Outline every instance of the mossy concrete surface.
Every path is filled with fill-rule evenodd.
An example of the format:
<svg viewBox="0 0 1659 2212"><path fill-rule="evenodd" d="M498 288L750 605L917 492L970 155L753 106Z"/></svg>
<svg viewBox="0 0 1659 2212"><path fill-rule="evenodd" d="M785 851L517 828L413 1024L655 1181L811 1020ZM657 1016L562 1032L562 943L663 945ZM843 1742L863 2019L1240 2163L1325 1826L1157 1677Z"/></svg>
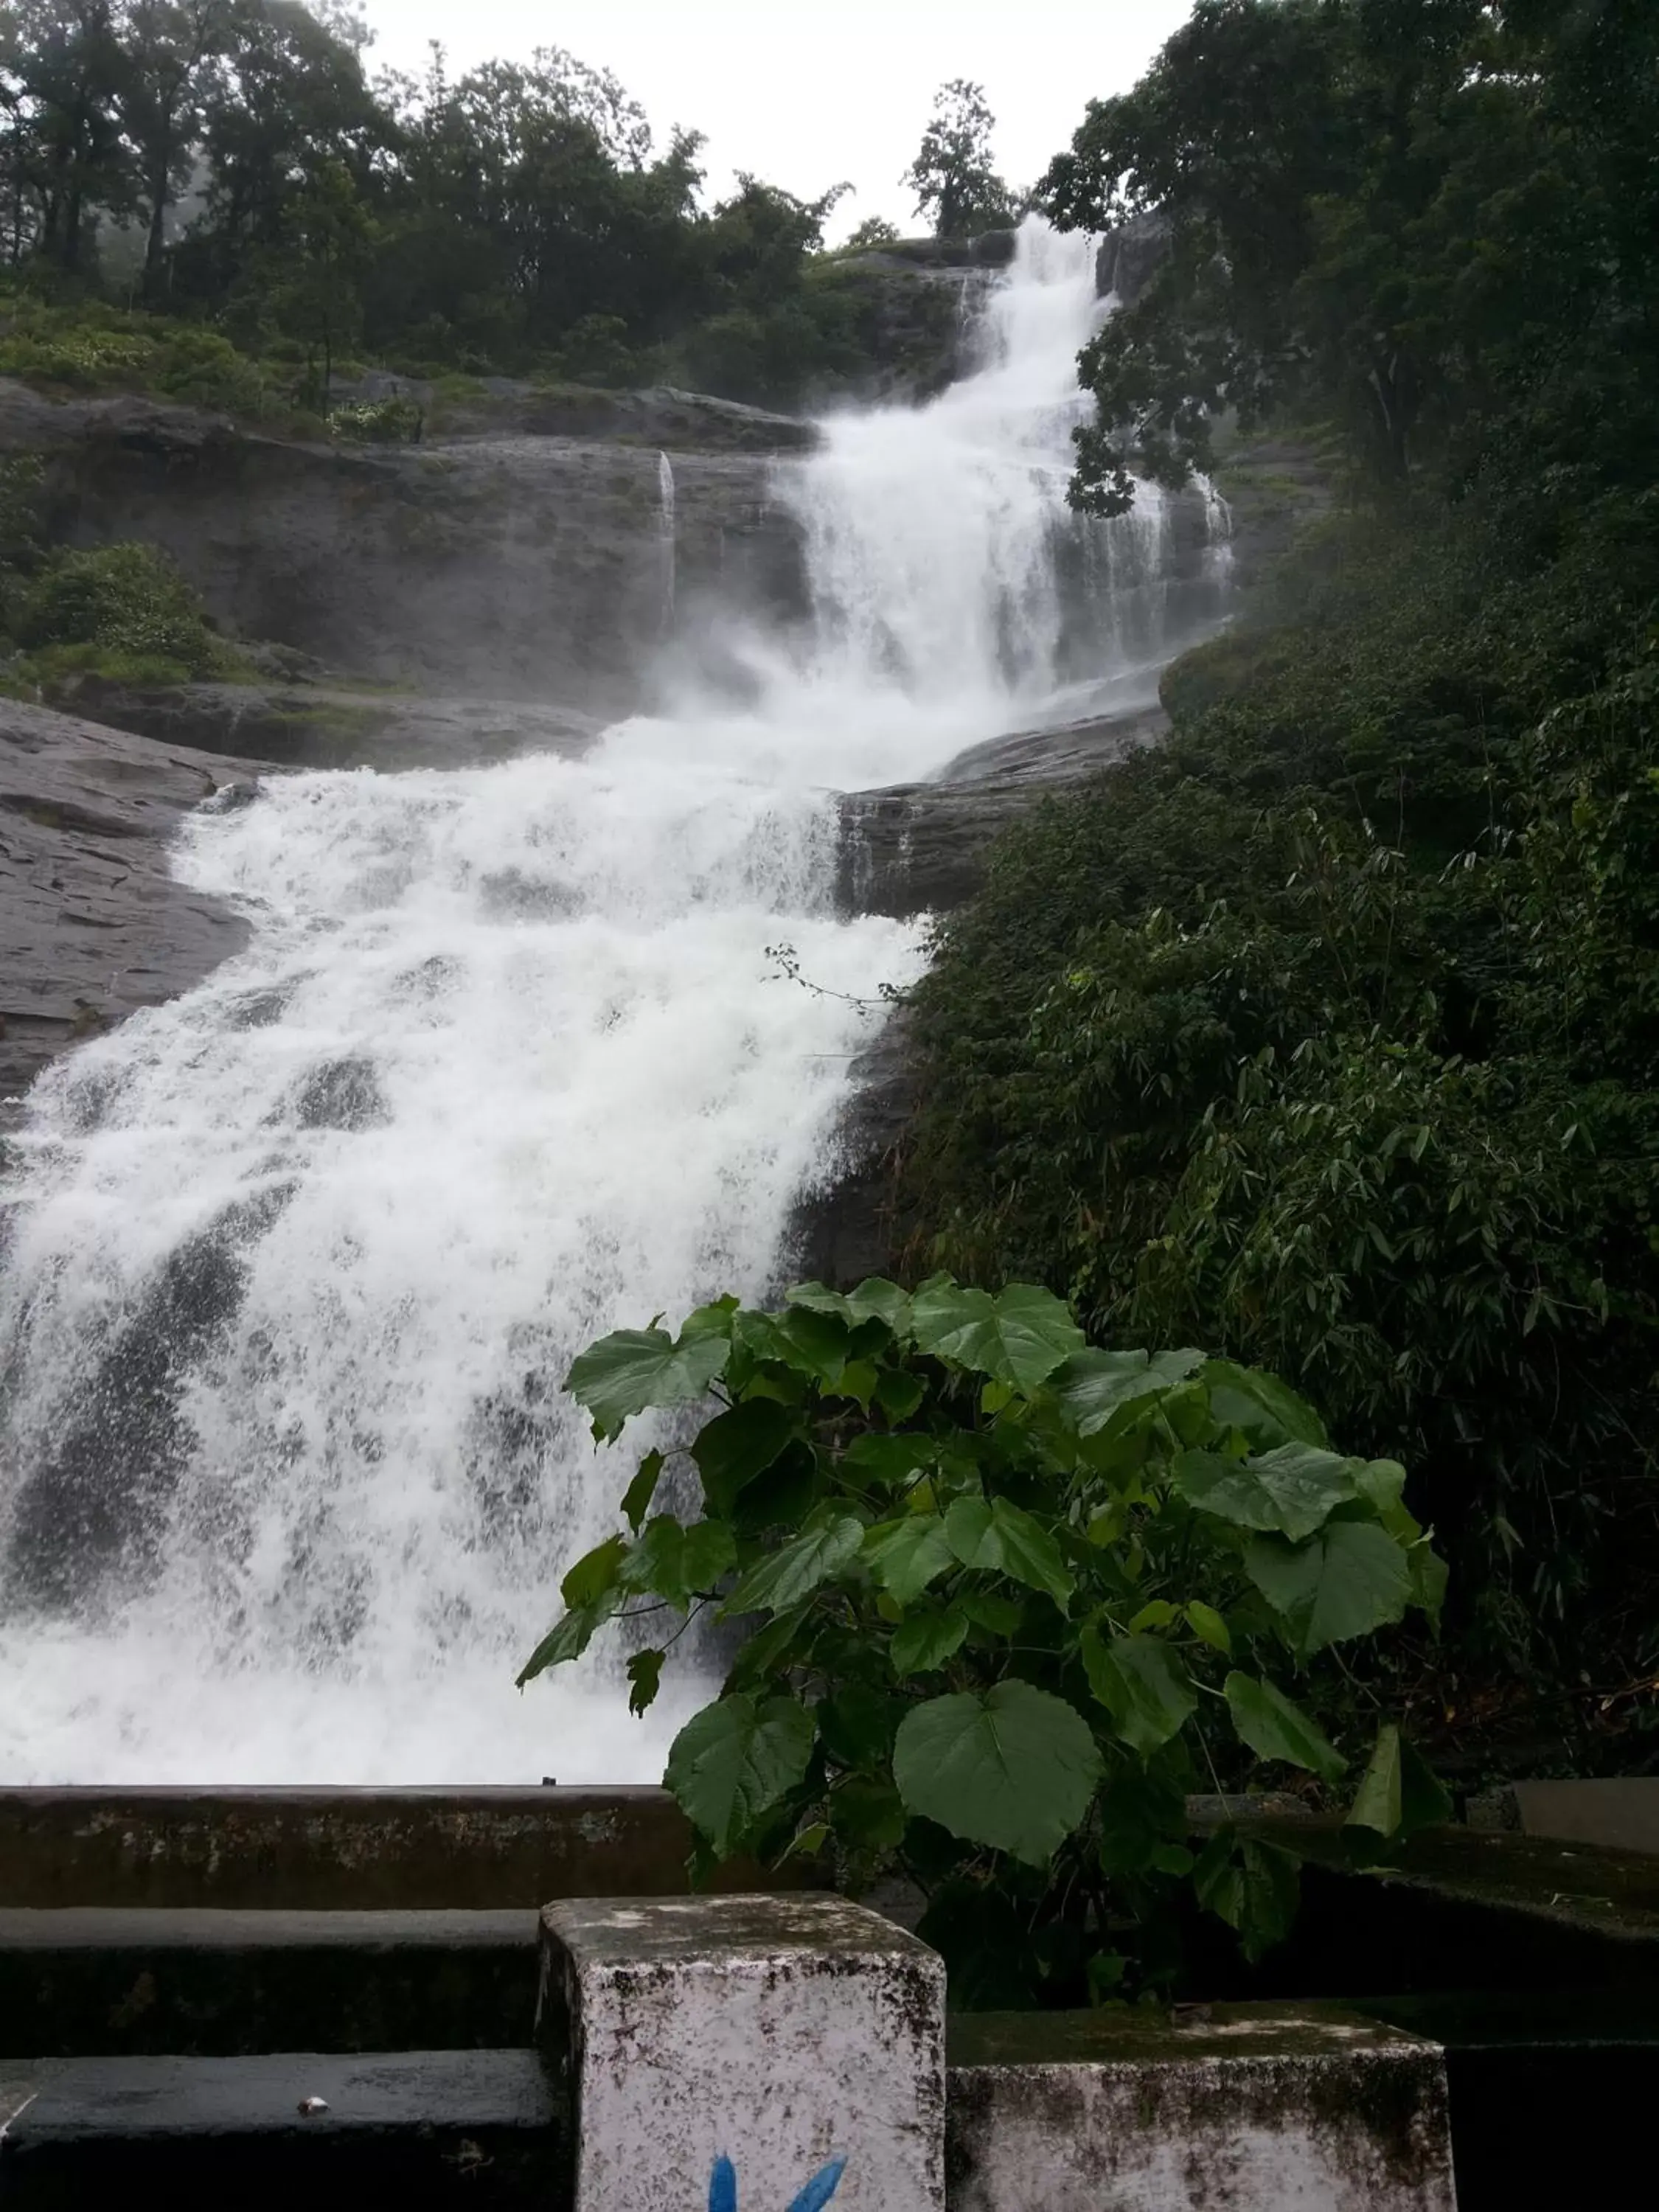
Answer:
<svg viewBox="0 0 1659 2212"><path fill-rule="evenodd" d="M948 2148L951 2212L1097 2212L1107 2204L1152 2212L1271 2212L1295 2204L1312 2212L1455 2212L1451 2140L1443 2055L1435 2045L1336 2006L1234 2007L1218 2004L1149 2015L1128 2009L1069 2015L992 2016L954 2023L950 2053Z"/></svg>
<svg viewBox="0 0 1659 2212"><path fill-rule="evenodd" d="M547 1788L538 1790L0 1790L0 1906L200 1908L309 1911L538 1908L552 1899L594 1895L684 1895L693 1832L674 1801L659 1788ZM800 1887L805 1877L775 1880L734 1862L716 1885L731 1890Z"/></svg>

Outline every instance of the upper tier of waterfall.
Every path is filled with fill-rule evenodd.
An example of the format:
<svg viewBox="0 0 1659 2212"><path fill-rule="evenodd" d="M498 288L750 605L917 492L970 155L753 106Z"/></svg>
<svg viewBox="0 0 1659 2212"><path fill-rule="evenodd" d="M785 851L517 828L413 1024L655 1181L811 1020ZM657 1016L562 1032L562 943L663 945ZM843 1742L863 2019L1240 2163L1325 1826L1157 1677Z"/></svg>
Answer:
<svg viewBox="0 0 1659 2212"><path fill-rule="evenodd" d="M1148 684L1174 623L1167 501L1111 526L1081 522L1066 507L1077 355L1097 317L1091 249L1031 222L981 319L976 373L927 407L838 416L811 457L779 462L775 490L803 532L813 616L804 635L745 640L754 696L741 709L703 696L617 727L583 760L544 756L454 773L314 775L271 781L254 805L194 818L176 854L181 877L246 914L252 945L194 993L81 1048L37 1085L5 1170L0 1324L0 1777L13 1781L490 1781L654 1777L675 1711L620 1720L615 1652L517 1697L514 1671L553 1607L560 1568L611 1525L631 1458L594 1449L558 1387L571 1356L596 1334L732 1290L752 1300L775 1283L793 1202L828 1171L863 1017L848 1000L919 972L914 932L833 915L836 790L923 776L975 739ZM662 465L663 629L674 627L674 485ZM786 938L825 996L791 987L767 949Z"/></svg>

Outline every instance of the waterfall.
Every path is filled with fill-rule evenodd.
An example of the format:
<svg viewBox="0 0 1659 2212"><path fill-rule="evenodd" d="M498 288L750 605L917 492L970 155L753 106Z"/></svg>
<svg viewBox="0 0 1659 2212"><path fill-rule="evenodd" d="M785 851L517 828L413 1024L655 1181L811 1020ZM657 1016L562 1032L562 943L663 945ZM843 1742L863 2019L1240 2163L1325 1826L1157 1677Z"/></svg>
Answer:
<svg viewBox="0 0 1659 2212"><path fill-rule="evenodd" d="M661 631L665 638L672 637L675 628L678 578L676 486L672 465L667 453L659 453L659 533L663 572Z"/></svg>
<svg viewBox="0 0 1659 2212"><path fill-rule="evenodd" d="M611 1526L633 1454L595 1449L558 1386L571 1357L595 1334L731 1290L755 1299L775 1285L793 1203L825 1168L865 1026L855 1007L780 981L765 948L787 938L814 982L856 996L919 973L916 933L884 920L835 918L836 791L925 776L973 740L1141 685L1158 647L1166 503L1119 525L1082 524L1066 507L1076 356L1097 316L1091 248L1027 223L1013 270L986 296L973 374L928 406L835 418L814 455L779 467L775 493L802 527L815 615L805 647L767 647L757 705L700 702L617 726L581 761L543 756L465 771L273 778L254 805L194 817L176 851L181 879L239 908L253 927L250 948L193 992L61 1060L34 1088L0 1189L0 1779L24 1781L501 1781L653 1778L694 1685L641 1725L624 1717L614 1649L517 1697L512 1674L554 1612L562 1569ZM662 535L672 554L673 473L664 461Z"/></svg>

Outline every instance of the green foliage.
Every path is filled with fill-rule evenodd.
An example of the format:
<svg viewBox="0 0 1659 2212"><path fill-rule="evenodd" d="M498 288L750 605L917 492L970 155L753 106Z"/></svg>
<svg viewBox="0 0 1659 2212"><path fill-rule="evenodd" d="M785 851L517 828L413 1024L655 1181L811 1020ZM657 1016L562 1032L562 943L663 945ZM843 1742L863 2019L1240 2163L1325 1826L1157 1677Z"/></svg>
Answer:
<svg viewBox="0 0 1659 2212"><path fill-rule="evenodd" d="M1011 223L1017 216L1013 196L993 167L991 141L995 124L981 85L956 79L940 86L917 155L900 181L914 192L919 211L931 218L941 240L958 240Z"/></svg>
<svg viewBox="0 0 1659 2212"><path fill-rule="evenodd" d="M622 1507L628 1526L575 1565L562 1584L566 1609L520 1680L578 1656L605 1620L648 1621L658 1642L629 1663L632 1710L649 1709L670 1655L703 1615L750 1626L721 1692L675 1740L665 1778L714 1856L828 1850L852 1884L896 1866L927 1893L924 1931L946 1950L957 2002L1083 1997L1171 1981L1184 1899L1194 1894L1258 1956L1284 1933L1295 1906L1295 1867L1261 1843L1221 1832L1195 1861L1184 1817L1188 1790L1285 1768L1334 1789L1352 1762L1297 1699L1326 1699L1317 1654L1403 1620L1441 1580L1430 1540L1403 1505L1404 1470L1334 1452L1313 1410L1276 1380L1200 1354L1092 1350L1064 1303L1029 1284L990 1294L937 1276L910 1294L878 1279L846 1296L809 1284L770 1313L724 1300L692 1316L677 1336L658 1327L607 1337L577 1360L568 1385L607 1441L640 1416L714 1399L718 1408L681 1450L648 1449ZM1386 1722L1349 1818L1362 1856L1445 1814L1437 1784ZM649 1515L669 1463L683 1456L702 1485L702 1516Z"/></svg>
<svg viewBox="0 0 1659 2212"><path fill-rule="evenodd" d="M1329 525L1252 622L1170 672L1174 739L1044 811L1004 842L983 896L938 932L936 963L910 1009L925 1102L908 1147L910 1203L927 1230L915 1263L1039 1279L1077 1303L1091 1333L1117 1340L1209 1340L1305 1389L1361 1451L1406 1456L1458 1565L1456 1631L1492 1656L1625 1668L1659 1561L1653 1522L1659 1282L1659 802L1652 781L1657 636L1650 628L1659 565L1645 495L1586 508L1551 564L1517 556L1507 502ZM1248 1528L1291 1510L1316 1453L1249 1473L1190 1462L1178 1481ZM1322 1620L1355 1563L1333 1559L1304 1602Z"/></svg>
<svg viewBox="0 0 1659 2212"><path fill-rule="evenodd" d="M60 552L41 564L19 591L9 620L13 635L27 657L24 666L40 678L94 672L140 682L175 681L234 673L235 659L209 627L198 599L167 557L153 546L118 543L93 550Z"/></svg>
<svg viewBox="0 0 1659 2212"><path fill-rule="evenodd" d="M1465 0L1200 0L1133 91L1090 106L1085 123L1039 187L1039 200L1062 226L1098 229L1155 210L1170 227L1169 256L1144 296L1106 325L1084 359L1098 421L1081 436L1078 502L1108 514L1133 503L1132 468L1170 483L1209 465L1212 422L1229 410L1247 427L1286 407L1332 412L1372 480L1397 486L1429 462L1453 477L1524 470L1562 495L1573 476L1651 482L1659 320L1651 252L1659 201L1650 150L1659 127L1659 16L1646 0L1494 7Z"/></svg>
<svg viewBox="0 0 1659 2212"><path fill-rule="evenodd" d="M418 443L424 427L424 410L416 400L395 394L384 399L354 401L331 409L328 417L329 428L335 436L356 442L380 444Z"/></svg>
<svg viewBox="0 0 1659 2212"><path fill-rule="evenodd" d="M295 404L327 415L335 362L347 352L415 363L424 372L545 374L611 386L684 372L733 397L781 402L856 375L865 368L838 302L811 295L823 224L842 188L805 201L747 175L712 210L700 204L700 139L680 131L659 148L643 113L613 77L554 47L451 77L441 49L422 78L364 73L362 23L343 7L222 0L111 0L71 11L33 0L0 18L0 204L8 211L0 251L40 297L33 329L15 331L0 369L69 389L150 389L256 414ZM172 322L115 319L98 306L104 291L198 325L224 349L182 390L161 380ZM210 178L205 202L183 221L179 196L198 175Z"/></svg>
<svg viewBox="0 0 1659 2212"><path fill-rule="evenodd" d="M54 304L22 295L0 302L0 375L15 377L55 392L93 393L135 389L185 404L261 420L291 413L292 396L270 368L240 354L227 337L210 328L139 313L124 313L91 302Z"/></svg>

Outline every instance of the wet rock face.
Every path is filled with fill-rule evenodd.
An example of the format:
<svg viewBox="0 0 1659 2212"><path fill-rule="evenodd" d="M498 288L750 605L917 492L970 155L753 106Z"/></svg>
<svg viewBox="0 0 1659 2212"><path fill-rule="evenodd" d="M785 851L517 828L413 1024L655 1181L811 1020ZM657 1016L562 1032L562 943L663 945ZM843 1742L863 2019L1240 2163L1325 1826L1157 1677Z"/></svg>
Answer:
<svg viewBox="0 0 1659 2212"><path fill-rule="evenodd" d="M1115 297L1120 307L1133 307L1144 294L1170 252L1171 234L1168 218L1155 210L1135 216L1103 238L1097 264L1097 291L1102 299Z"/></svg>
<svg viewBox="0 0 1659 2212"><path fill-rule="evenodd" d="M444 769L483 765L538 750L577 758L596 742L604 726L599 717L538 702L379 694L330 684L191 684L141 687L85 675L48 690L46 704L157 742L303 769Z"/></svg>
<svg viewBox="0 0 1659 2212"><path fill-rule="evenodd" d="M962 905L979 890L990 843L1045 793L1081 781L1161 737L1168 728L1168 716L1154 707L1049 731L995 739L960 757L936 781L848 794L841 802L842 831L838 892L844 912L880 914L904 919Z"/></svg>
<svg viewBox="0 0 1659 2212"><path fill-rule="evenodd" d="M272 640L363 678L499 701L557 698L586 712L613 715L637 707L650 646L665 634L671 604L684 632L708 605L775 622L799 613L805 592L798 529L772 492L772 450L683 451L674 454L674 573L669 587L660 455L650 446L526 433L406 448L355 449L288 442L240 432L224 420L130 398L58 405L0 384L0 452L37 449L47 454L51 535L75 544L140 538L169 552L217 620L234 635ZM715 410L740 418L744 438L759 435L753 410Z"/></svg>
<svg viewBox="0 0 1659 2212"><path fill-rule="evenodd" d="M175 883L167 868L167 847L185 812L258 772L258 764L160 745L40 708L0 699L0 1118L55 1052L108 1027L137 1008L158 1005L189 988L246 942L246 926L226 908Z"/></svg>

